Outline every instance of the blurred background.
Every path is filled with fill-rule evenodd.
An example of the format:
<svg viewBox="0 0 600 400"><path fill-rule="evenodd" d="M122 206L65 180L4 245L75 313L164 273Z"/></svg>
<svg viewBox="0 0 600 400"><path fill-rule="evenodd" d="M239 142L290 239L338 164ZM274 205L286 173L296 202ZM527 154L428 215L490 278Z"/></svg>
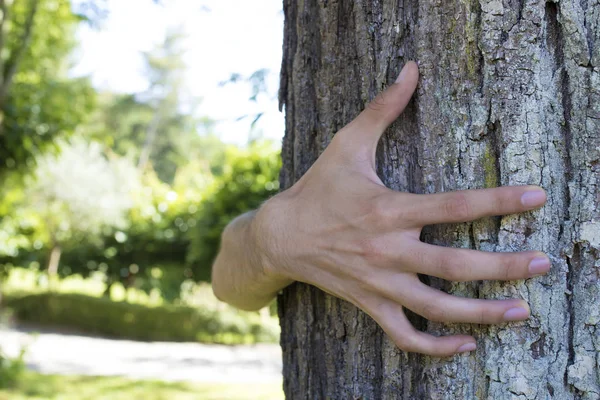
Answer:
<svg viewBox="0 0 600 400"><path fill-rule="evenodd" d="M0 0L0 399L282 399L279 333L275 304L257 313L241 312L216 300L210 287L210 270L224 226L237 215L255 208L279 190L280 144L285 125L277 103L283 24L281 0L203 0Z"/></svg>

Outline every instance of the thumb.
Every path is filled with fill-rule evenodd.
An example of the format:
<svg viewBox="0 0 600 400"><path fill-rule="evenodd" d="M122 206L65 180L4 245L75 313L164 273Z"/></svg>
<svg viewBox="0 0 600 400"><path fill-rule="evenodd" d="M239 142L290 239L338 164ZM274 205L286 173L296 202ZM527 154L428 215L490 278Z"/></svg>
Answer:
<svg viewBox="0 0 600 400"><path fill-rule="evenodd" d="M403 68L395 82L372 101L368 105L355 120L348 125L349 130L354 133L353 142L362 146L366 146L376 148L379 139L385 130L404 110L416 88L419 76L418 68L416 62L410 61Z"/></svg>

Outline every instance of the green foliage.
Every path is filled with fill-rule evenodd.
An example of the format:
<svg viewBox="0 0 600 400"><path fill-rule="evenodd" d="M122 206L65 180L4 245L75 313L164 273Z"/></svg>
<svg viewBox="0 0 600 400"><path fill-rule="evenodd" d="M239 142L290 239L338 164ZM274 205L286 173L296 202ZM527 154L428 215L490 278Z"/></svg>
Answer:
<svg viewBox="0 0 600 400"><path fill-rule="evenodd" d="M39 157L34 179L30 180L25 191L28 206L42 221L49 241L58 244L66 242L73 235L79 234L89 237L99 234L103 228L125 226L124 213L133 206L130 192L135 191L140 185L135 168L125 159L108 159L104 157L99 146L95 143L77 141L72 144L62 144L60 156L46 155Z"/></svg>
<svg viewBox="0 0 600 400"><path fill-rule="evenodd" d="M157 288L169 302L179 297L181 284L187 279L210 281L211 265L219 246L221 232L227 223L240 214L256 208L271 195L277 192L280 163L278 151L269 142L257 142L245 149L229 146L224 153L221 176L215 177L201 165L190 164L180 169L172 186L168 185L149 172L144 176L141 189L134 197L134 205L127 214L127 228L106 230L100 240L71 241L63 245L63 254L60 272L64 275L75 273L86 275L99 270L106 274L110 282L122 282L128 287L137 287L148 292Z"/></svg>
<svg viewBox="0 0 600 400"><path fill-rule="evenodd" d="M270 142L254 142L247 148L243 149L231 147L227 150L225 158L225 167L222 176L217 180L213 195L207 198L195 228L190 234L191 240L188 256L188 262L193 268L195 279L209 281L211 268L213 262L220 245L221 234L226 225L233 219L241 214L257 208L267 199L278 191L279 187L278 177L281 166L279 153Z"/></svg>
<svg viewBox="0 0 600 400"><path fill-rule="evenodd" d="M32 251L33 239L33 230L31 224L31 219L28 211L18 205L23 202L24 196L23 183L21 177L14 174L8 176L0 196L0 277L7 271L3 262L16 261L20 252Z"/></svg>
<svg viewBox="0 0 600 400"><path fill-rule="evenodd" d="M194 115L197 100L191 98L187 98L183 82L185 67L181 45L182 34L171 32L166 37L163 43L152 51L144 54L150 86L147 91L137 94L119 95L105 94L101 97L102 107L94 116L90 129L92 137L106 144L111 151L134 160L140 170L153 169L162 182L173 183L179 168L195 160L204 160L207 168L215 150L220 152L225 146L212 135L198 135L199 131L209 129L211 122L209 118L199 118Z"/></svg>
<svg viewBox="0 0 600 400"><path fill-rule="evenodd" d="M258 315L216 311L179 306L163 306L151 307L123 302L114 302L106 298L91 297L79 294L43 293L19 297L7 296L5 305L13 310L15 316L19 321L73 329L86 333L104 335L126 339L157 341L196 341L206 343L236 344L240 343L273 342L278 339L278 325L274 324L265 324Z"/></svg>
<svg viewBox="0 0 600 400"><path fill-rule="evenodd" d="M74 248L81 243L91 246L102 246L102 235L117 228L124 229L127 225L126 214L133 205L132 192L140 191L141 185L136 170L127 159L114 157L108 160L102 153L99 145L78 140L71 144L63 143L60 155L46 154L38 156L35 171L24 180L24 185L20 185L14 175L10 177L14 185L3 188L9 199L0 202L0 211L4 218L0 219L0 263L27 264L33 261L57 269L62 248ZM54 262L48 264L50 251L56 256ZM59 272L71 272L63 269Z"/></svg>
<svg viewBox="0 0 600 400"><path fill-rule="evenodd" d="M14 358L9 358L4 354L0 348L0 389L13 388L17 386L21 381L26 370L26 365L24 359L26 350L22 349L18 357Z"/></svg>
<svg viewBox="0 0 600 400"><path fill-rule="evenodd" d="M195 223L194 215L198 210L203 197L190 186L180 193L174 191L172 187L162 182L150 170L143 178L141 188L133 194L134 204L128 212L126 218L127 222L126 227L105 230L99 241L73 241L63 247L63 260L60 271L85 275L99 270L108 276L109 282L122 282L128 287L138 287L148 292L153 289L159 289L165 298L172 301L179 296L181 282L191 277L189 271L185 267L185 260L189 243L187 236L188 226ZM194 178L198 184L209 184L212 178L198 170Z"/></svg>
<svg viewBox="0 0 600 400"><path fill-rule="evenodd" d="M211 264L218 249L221 231L234 217L255 208L278 190L279 155L272 144L255 142L244 149L226 145L211 132L212 120L198 117L194 111L198 101L187 97L183 77L185 66L180 33L171 31L160 46L144 55L150 86L144 93L120 95L105 93L98 97L87 81L68 77L68 59L75 42L74 30L79 22L100 14L106 4L83 1L86 5L72 11L70 1L32 0L15 0L9 3L9 19L4 27L6 40L0 52L2 62L9 64L20 54L17 70L6 96L1 96L4 83L0 78L0 194L0 273L12 265L46 266L64 276L75 273L87 276L98 271L105 274L109 284L120 281L127 288L138 288L147 292L158 289L166 300L173 301L181 295L181 285L187 280L209 280ZM249 77L253 100L267 89L264 84L266 71L261 70ZM33 9L35 15L27 44L22 39ZM9 168L20 173L6 173Z"/></svg>
<svg viewBox="0 0 600 400"><path fill-rule="evenodd" d="M85 120L95 104L95 93L86 79L78 79L67 77L68 56L74 46L74 30L80 19L72 13L70 1L56 1L40 0L36 1L16 0L8 3L8 9L5 17L4 36L5 40L1 49L2 62L5 66L3 80L0 89L0 174L11 169L24 172L32 166L36 155L49 149L57 150L55 143L56 138L72 134L80 123ZM33 9L37 3L31 28L28 32L28 19ZM11 80L7 71L12 65L15 73Z"/></svg>

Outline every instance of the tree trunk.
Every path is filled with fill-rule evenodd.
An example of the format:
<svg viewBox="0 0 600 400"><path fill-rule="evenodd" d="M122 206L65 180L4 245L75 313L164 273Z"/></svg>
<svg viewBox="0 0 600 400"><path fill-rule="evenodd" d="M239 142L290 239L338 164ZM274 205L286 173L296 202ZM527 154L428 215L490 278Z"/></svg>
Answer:
<svg viewBox="0 0 600 400"><path fill-rule="evenodd" d="M52 248L49 258L47 269L50 280L56 277L58 273L58 269L62 252L60 246L54 245Z"/></svg>
<svg viewBox="0 0 600 400"><path fill-rule="evenodd" d="M279 297L284 363L284 390L289 399L600 399L600 210L600 3L596 0L564 0L553 2L526 0L399 1L395 0L284 0L285 30L280 99L286 110L286 134L283 145L282 185L287 188L300 178L329 143L334 133L354 118L375 95L394 80L403 64L412 59L419 63L421 77L415 98L403 116L389 128L377 153L378 172L384 183L395 190L424 193L521 184L541 185L548 191L548 202L541 211L452 225L435 226L424 230L423 240L436 244L490 251L542 250L550 256L553 266L548 276L507 283L489 281L454 283L426 277L431 285L457 295L478 298L524 298L531 306L532 316L528 321L495 326L432 323L412 315L416 327L434 334L467 333L476 336L479 348L471 354L441 359L400 352L369 317L353 306L305 284L294 284Z"/></svg>

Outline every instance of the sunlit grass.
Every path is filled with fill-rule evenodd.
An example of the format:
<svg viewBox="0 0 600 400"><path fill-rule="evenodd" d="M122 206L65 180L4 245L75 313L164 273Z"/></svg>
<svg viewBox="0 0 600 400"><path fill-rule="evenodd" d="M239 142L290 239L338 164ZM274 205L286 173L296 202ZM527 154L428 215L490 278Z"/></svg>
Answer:
<svg viewBox="0 0 600 400"><path fill-rule="evenodd" d="M9 294L28 294L43 293L49 290L60 293L73 293L96 297L102 297L106 289L105 276L102 272L97 272L88 277L84 278L80 275L76 274L63 278L50 281L47 274L35 268L24 268L16 267L10 269L8 275L2 283L2 292ZM182 284L180 298L176 303L182 305L237 314L246 314L220 301L215 297L210 283L187 281ZM117 302L124 301L130 303L151 306L158 306L164 304L164 300L157 289L147 293L135 287L125 288L119 281L111 285L110 299ZM268 306L260 312L266 322L270 321Z"/></svg>
<svg viewBox="0 0 600 400"><path fill-rule="evenodd" d="M0 400L131 400L135 399L154 400L190 400L194 399L213 400L278 400L284 398L281 385L276 383L268 384L212 384L170 383L158 381L147 381L131 380L119 377L98 377L43 375L28 372L17 389L9 390L0 390Z"/></svg>
<svg viewBox="0 0 600 400"><path fill-rule="evenodd" d="M62 279L56 278L49 278L48 275L35 269L17 268L12 268L3 284L2 290L7 293L23 292L30 293L41 293L50 290L61 293L76 293L96 297L102 297L106 289L105 276L99 272L92 274L89 278L84 278L78 274L71 275ZM125 288L121 283L117 282L112 285L110 292L110 298L114 301L125 301L145 305L159 305L164 302L159 293L147 293L136 288ZM210 286L207 284L203 285L204 292L210 290Z"/></svg>

